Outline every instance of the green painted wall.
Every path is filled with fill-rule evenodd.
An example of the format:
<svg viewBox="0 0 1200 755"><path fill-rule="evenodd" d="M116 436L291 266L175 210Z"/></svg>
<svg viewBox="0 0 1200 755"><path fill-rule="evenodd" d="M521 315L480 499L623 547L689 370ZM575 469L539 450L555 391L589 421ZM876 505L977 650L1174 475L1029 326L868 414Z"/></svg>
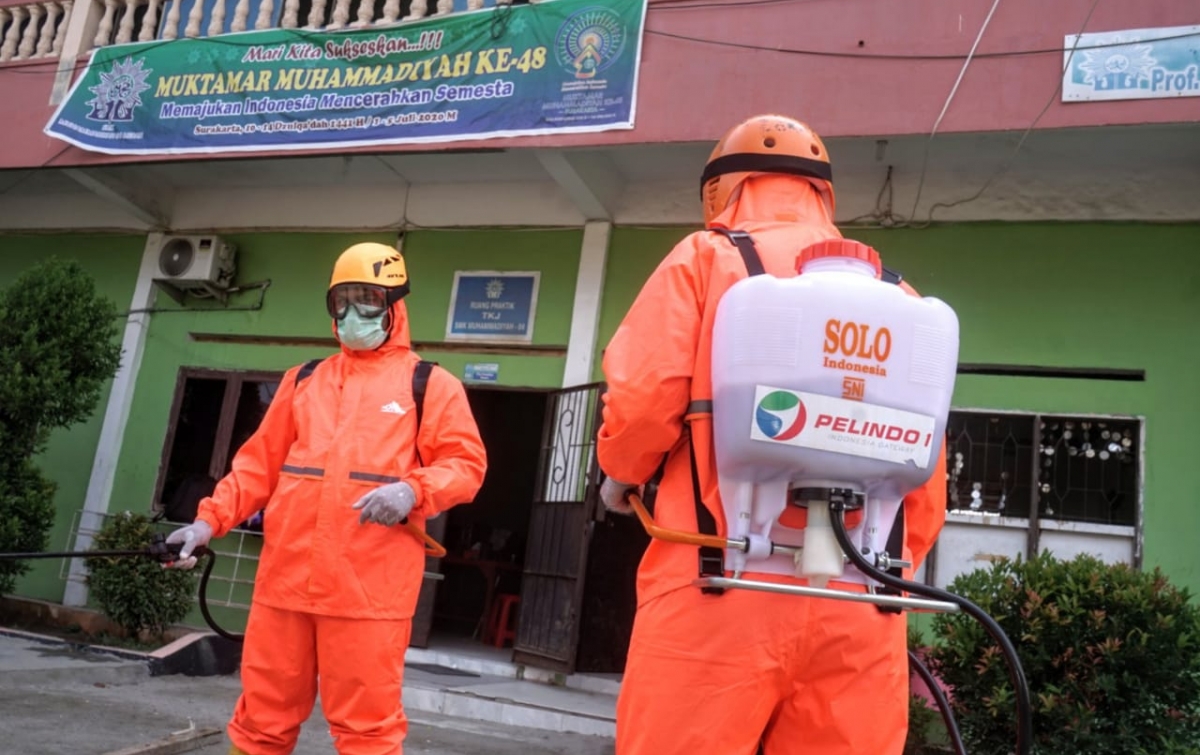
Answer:
<svg viewBox="0 0 1200 755"><path fill-rule="evenodd" d="M644 229L616 227L612 230L605 268L605 283L601 304L592 380L603 381L602 360L603 350L616 331L644 282L673 247L694 229L677 227Z"/></svg>
<svg viewBox="0 0 1200 755"><path fill-rule="evenodd" d="M405 254L411 271L414 302L420 300L420 306L410 305L412 336L415 341L443 342L455 270L541 271L533 336L533 345L566 347L570 336L571 317L582 239L582 229L561 230L477 230L412 232L405 238ZM566 356L475 355L427 350L422 353L462 378L465 365L471 361L499 364L498 383L511 386L561 388Z"/></svg>
<svg viewBox="0 0 1200 755"><path fill-rule="evenodd" d="M76 260L93 279L99 293L112 301L119 312L127 310L131 300L145 240L143 236L125 235L4 235L0 236L0 285L7 286L27 268L51 256ZM43 473L58 485L55 498L57 514L50 536L50 549L67 547L74 515L83 506L111 383L104 385L95 410L87 421L52 433L47 450L36 460ZM17 582L16 593L23 596L59 602L62 598L64 582L58 577L64 565L61 561L45 560L32 562L32 570ZM123 319L117 333L123 332Z"/></svg>
<svg viewBox="0 0 1200 755"><path fill-rule="evenodd" d="M846 235L876 246L888 265L899 270L922 294L942 298L957 310L961 328L961 362L1145 369L1148 379L1142 383L961 376L956 385L954 406L1050 412L1141 415L1146 419L1144 490L1146 567L1160 565L1178 583L1200 591L1200 559L1192 545L1200 528L1200 509L1194 501L1200 478L1191 443L1200 419L1200 225L1092 224L993 224L934 227L926 230L846 231ZM688 229L613 232L597 353L604 347L648 273Z"/></svg>
<svg viewBox="0 0 1200 755"><path fill-rule="evenodd" d="M178 310L153 314L133 400L133 410L120 455L109 512L150 509L168 427L178 371L184 366L239 370L283 370L312 358L332 353L331 348L227 344L193 341L189 332L281 336L331 336L330 322L324 308L324 296L333 262L344 248L358 241L396 242L393 234L313 234L263 233L225 236L238 247L238 282L244 285L270 278L271 283L260 311L179 311L175 303L160 293L156 307ZM567 345L582 231L411 231L403 245L413 287L407 301L413 340L442 342L455 270L541 270L534 336L536 345ZM561 384L564 357L478 355L422 351L423 356L436 360L461 377L466 362L499 362L499 383L507 385L557 387ZM244 612L213 610L218 621L236 631L243 626ZM248 291L231 300L230 307L253 306L258 300L258 292ZM234 559L219 559L216 575L231 575ZM229 585L213 582L213 596L223 600ZM249 587L236 588L233 600L248 603ZM244 546L246 554L257 554L257 538L247 537ZM253 577L243 564L236 577L245 580ZM190 616L187 623L202 624L198 612ZM219 548L237 550L231 538Z"/></svg>
<svg viewBox="0 0 1200 755"><path fill-rule="evenodd" d="M306 360L331 353L329 348L210 343L191 340L189 332L285 336L331 336L323 301L330 268L342 248L358 240L394 241L386 235L335 235L253 234L226 237L238 247L238 283L245 284L271 279L260 311L183 311L163 293L157 293L155 307L177 311L152 313L133 401L133 409L121 449L109 511L149 510L167 430L178 370L184 366L247 370L256 369L281 371ZM247 307L257 304L259 292L249 291L231 298L230 307Z"/></svg>
<svg viewBox="0 0 1200 755"><path fill-rule="evenodd" d="M1194 331L1200 319L1200 225L979 224L914 230L850 231L847 235L875 245L923 294L941 297L957 309L962 327L962 361L1146 369L1146 383L959 377L955 406L1036 411L1132 414L1146 417L1145 522L1146 564L1162 566L1179 583L1200 590L1200 561L1189 548L1200 517L1189 496L1200 487L1200 470L1190 458L1189 431L1200 422L1200 392L1196 392L1200 339ZM329 268L341 248L360 240L394 241L390 234L249 234L230 237L239 246L240 282L272 279L262 311L154 314L120 461L110 510L147 510L153 492L178 369L182 366L282 370L329 349L196 343L187 336L192 331L270 335L327 335L329 328L322 303ZM454 270L542 270L535 344L566 347L582 231L574 230L414 231L404 241L414 286L409 302L414 340L442 341ZM124 307L131 297L142 237L0 237L0 276L9 276L39 256L68 249L96 278L101 290ZM594 377L602 379L598 357L648 273L690 228L614 229L611 236ZM90 422L55 435L43 466L59 484L60 516L52 542L63 543L72 513L82 504L103 409ZM555 387L562 381L562 356L499 356L425 351L460 376L465 362L497 362L504 385ZM57 565L44 564L20 585L23 594L57 600L62 596ZM252 305L258 294L246 293L231 304ZM238 629L240 617L217 616ZM176 306L162 296L158 306Z"/></svg>

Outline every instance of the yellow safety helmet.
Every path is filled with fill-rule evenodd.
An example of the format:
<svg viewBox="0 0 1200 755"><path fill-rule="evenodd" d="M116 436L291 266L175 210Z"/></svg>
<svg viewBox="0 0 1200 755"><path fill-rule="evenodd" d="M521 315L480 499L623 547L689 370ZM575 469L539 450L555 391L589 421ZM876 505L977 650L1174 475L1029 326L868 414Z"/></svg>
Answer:
<svg viewBox="0 0 1200 755"><path fill-rule="evenodd" d="M759 115L748 119L730 129L713 149L701 177L700 190L706 227L724 210L736 189L751 175L764 173L787 174L803 177L813 183L820 193L832 219L836 209L829 156L820 137L805 124L792 118L779 115Z"/></svg>
<svg viewBox="0 0 1200 755"><path fill-rule="evenodd" d="M346 313L348 306L354 305L361 315L368 317L377 317L409 293L410 289L405 261L399 251L394 247L375 242L365 242L352 245L340 255L334 266L327 292L327 309L331 317L340 320Z"/></svg>

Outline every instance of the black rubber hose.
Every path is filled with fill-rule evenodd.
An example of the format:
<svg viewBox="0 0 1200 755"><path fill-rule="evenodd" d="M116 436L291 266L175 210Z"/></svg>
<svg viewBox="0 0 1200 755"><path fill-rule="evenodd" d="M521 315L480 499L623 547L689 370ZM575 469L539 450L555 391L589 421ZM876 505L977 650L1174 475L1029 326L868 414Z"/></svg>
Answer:
<svg viewBox="0 0 1200 755"><path fill-rule="evenodd" d="M231 633L221 627L215 620L210 613L207 601L207 586L216 561L216 553L205 546L195 548L192 555L199 557L208 556L200 580L198 591L198 601L201 612L206 623L218 635L233 642L242 643L245 635Z"/></svg>
<svg viewBox="0 0 1200 755"><path fill-rule="evenodd" d="M152 555L147 549L136 549L134 550L82 551L21 552L11 553L0 553L0 560L28 560L35 559L68 558L93 559L104 558L144 557Z"/></svg>
<svg viewBox="0 0 1200 755"><path fill-rule="evenodd" d="M934 697L951 740L951 744L956 755L967 755L957 726L949 700L930 671L921 661L911 648L908 652L909 665L922 679Z"/></svg>
<svg viewBox="0 0 1200 755"><path fill-rule="evenodd" d="M867 576L885 585L932 599L955 603L962 611L978 621L993 638L1006 658L1010 679L1016 694L1017 720L1016 755L1030 755L1032 739L1032 709L1029 690L1024 671L1015 648L998 623L978 606L967 599L936 587L908 581L884 572L867 561L850 540L844 521L845 505L835 501L830 504L832 528L839 545L855 567Z"/></svg>
<svg viewBox="0 0 1200 755"><path fill-rule="evenodd" d="M62 558L82 558L86 559L105 558L140 557L156 558L160 561L168 561L174 558L167 553L178 554L181 544L162 545L157 541L152 547L135 550L38 552L20 553L0 553L0 560L20 560ZM216 561L216 552L205 546L199 546L193 550L192 555L198 558L208 556L198 587L198 603L205 622L218 635L231 641L241 643L245 635L231 633L221 627L211 615L207 602L207 586Z"/></svg>

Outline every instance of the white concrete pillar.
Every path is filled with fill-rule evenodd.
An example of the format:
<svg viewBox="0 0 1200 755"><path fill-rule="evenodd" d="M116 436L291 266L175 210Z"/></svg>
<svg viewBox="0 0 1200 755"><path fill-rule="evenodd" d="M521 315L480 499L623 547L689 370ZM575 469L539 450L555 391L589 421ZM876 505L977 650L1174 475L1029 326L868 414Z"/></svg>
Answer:
<svg viewBox="0 0 1200 755"><path fill-rule="evenodd" d="M94 41L100 21L105 13L105 3L94 0L74 0L65 23L66 31L61 45L59 65L51 92L49 105L58 106L64 99L77 75L82 75L83 67L78 65L81 58L89 55L94 46Z"/></svg>
<svg viewBox="0 0 1200 755"><path fill-rule="evenodd" d="M130 412L150 320L150 313L138 311L148 309L153 305L155 289L151 279L158 275L158 250L163 237L162 233L150 233L147 238L126 324L122 341L121 363L112 383L79 524L79 529L72 550L88 550L92 542L91 532L99 528L108 509L115 473ZM87 600L87 589L82 580L87 574L83 559L73 559L70 565L68 581L65 587L63 603L68 606L83 606Z"/></svg>
<svg viewBox="0 0 1200 755"><path fill-rule="evenodd" d="M612 224L607 221L591 221L585 223L577 279L563 382L563 387L570 387L591 382L593 370L608 250L611 234Z"/></svg>

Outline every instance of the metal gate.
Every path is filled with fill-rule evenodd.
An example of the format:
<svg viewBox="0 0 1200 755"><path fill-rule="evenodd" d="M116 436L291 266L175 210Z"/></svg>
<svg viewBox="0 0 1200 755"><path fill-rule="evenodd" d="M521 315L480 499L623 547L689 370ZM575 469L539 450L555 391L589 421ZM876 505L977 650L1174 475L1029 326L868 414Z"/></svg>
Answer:
<svg viewBox="0 0 1200 755"><path fill-rule="evenodd" d="M532 508L523 575L518 627L514 648L514 661L568 673L574 672L580 627L580 614L597 491L598 464L595 453L595 441L600 422L599 408L604 384L595 383L549 393L539 467L539 479Z"/></svg>

